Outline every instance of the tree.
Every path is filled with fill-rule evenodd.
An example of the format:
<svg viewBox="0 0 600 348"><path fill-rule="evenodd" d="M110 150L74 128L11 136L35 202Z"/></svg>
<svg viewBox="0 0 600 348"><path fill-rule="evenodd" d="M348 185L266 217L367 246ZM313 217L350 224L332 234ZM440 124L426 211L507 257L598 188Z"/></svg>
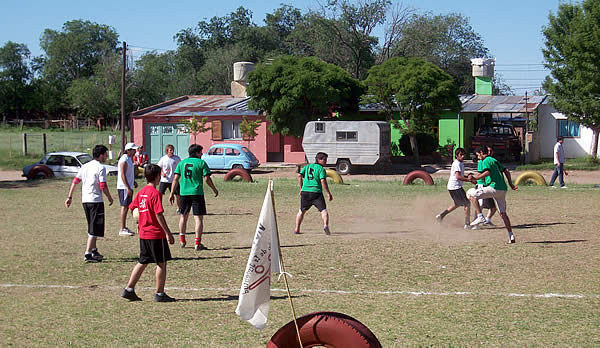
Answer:
<svg viewBox="0 0 600 348"><path fill-rule="evenodd" d="M593 139L590 151L593 157L597 157L600 126L600 47L597 42L600 37L600 2L596 0L584 0L581 4L567 3L560 3L556 16L550 12L548 25L543 28L543 33L545 37L545 47L542 51L545 59L545 66L550 70L552 78L547 77L544 83L544 88L549 92L552 103L557 110L565 114L571 120L592 129L593 133Z"/></svg>
<svg viewBox="0 0 600 348"><path fill-rule="evenodd" d="M428 14L414 14L401 29L401 34L397 36L397 41L389 43L391 56L406 57L420 57L438 66L455 78L457 84L460 88L461 93L474 93L474 81L472 74L471 58L482 57L487 57L489 53L480 35L474 31L467 18L460 14L437 15ZM380 54L386 54L385 50Z"/></svg>
<svg viewBox="0 0 600 348"><path fill-rule="evenodd" d="M184 121L183 123L184 123L185 130L188 134L192 134L194 137L194 144L196 144L196 140L197 134L207 132L207 131L212 129L212 127L207 127L206 124L208 122L208 118L204 117L200 120L196 119L196 117L192 115L192 118Z"/></svg>
<svg viewBox="0 0 600 348"><path fill-rule="evenodd" d="M335 104L341 113L357 111L360 97L364 90L360 82L352 78L349 73L337 66L326 63L314 57L307 57L301 58L289 56L283 56L267 64L258 64L254 72L250 73L248 80L248 93L252 98L249 104L250 109L265 111L270 122L269 129L272 133L279 132L284 135L301 136L307 122L327 115L331 106Z"/></svg>
<svg viewBox="0 0 600 348"><path fill-rule="evenodd" d="M259 119L253 121L248 119L246 116L242 116L243 120L240 124L240 130L242 134L244 140L247 140L249 146L250 141L254 140L257 134L256 129L260 126L261 122Z"/></svg>
<svg viewBox="0 0 600 348"><path fill-rule="evenodd" d="M20 113L25 107L26 100L28 89L28 83L32 75L31 69L27 62L30 57L30 52L26 45L9 41L2 47L0 47L0 114L11 114L18 118Z"/></svg>
<svg viewBox="0 0 600 348"><path fill-rule="evenodd" d="M109 56L117 52L118 35L114 29L108 26L95 23L88 21L75 20L64 23L62 31L46 29L40 38L40 46L45 52L43 77L59 91L59 95L66 95L65 91L75 79L88 78L94 74L94 68L104 56ZM57 104L63 104L67 101L63 99Z"/></svg>
<svg viewBox="0 0 600 348"><path fill-rule="evenodd" d="M427 132L435 126L441 112L448 111L460 111L461 104L458 96L459 92L452 77L437 66L420 58L401 58L395 57L380 65L373 66L369 71L369 75L365 82L368 88L368 93L373 96L373 101L380 103L387 120L393 123L396 128L401 128L403 133L410 136L411 146L417 166L420 163L416 137L417 133ZM393 114L397 110L400 117L400 122L394 121Z"/></svg>

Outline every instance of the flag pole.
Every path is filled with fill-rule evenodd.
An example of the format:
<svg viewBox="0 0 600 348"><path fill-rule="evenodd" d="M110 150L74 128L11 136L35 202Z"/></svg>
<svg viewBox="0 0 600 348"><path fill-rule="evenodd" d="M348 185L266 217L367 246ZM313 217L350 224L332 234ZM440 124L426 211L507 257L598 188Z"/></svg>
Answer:
<svg viewBox="0 0 600 348"><path fill-rule="evenodd" d="M283 276L288 298L292 313L293 317L294 324L296 329L297 337L301 348L303 348L298 325L296 318L296 314L295 309L291 295L284 266L283 257L281 252L281 248L279 240L277 217L275 206L275 202L273 190L273 180L269 179L270 190L271 196L271 200L273 207L274 216L276 228L275 230L276 232L277 243L279 255L279 259L281 270Z"/></svg>

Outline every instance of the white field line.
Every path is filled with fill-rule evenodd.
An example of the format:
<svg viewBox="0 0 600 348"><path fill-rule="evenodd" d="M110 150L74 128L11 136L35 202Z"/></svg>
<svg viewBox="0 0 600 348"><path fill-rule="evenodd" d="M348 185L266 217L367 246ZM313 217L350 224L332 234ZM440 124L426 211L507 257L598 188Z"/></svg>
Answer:
<svg viewBox="0 0 600 348"><path fill-rule="evenodd" d="M442 292L420 291L379 291L357 290L308 289L290 289L291 292L310 293L323 293L343 295L396 295L419 296L474 296L509 297L546 298L598 299L600 298L600 294L568 294L554 293L532 294L510 293L481 293L468 291L460 292ZM113 286L90 286L68 285L21 284L0 284L0 287L7 288L22 288L45 289L83 289L92 288L96 289L119 290L123 287ZM240 289L230 288L199 288L177 287L166 287L166 290L197 292L212 292L217 291L238 293ZM272 288L271 291L278 292L286 292L286 289ZM155 288L146 287L142 287L143 290L152 290Z"/></svg>

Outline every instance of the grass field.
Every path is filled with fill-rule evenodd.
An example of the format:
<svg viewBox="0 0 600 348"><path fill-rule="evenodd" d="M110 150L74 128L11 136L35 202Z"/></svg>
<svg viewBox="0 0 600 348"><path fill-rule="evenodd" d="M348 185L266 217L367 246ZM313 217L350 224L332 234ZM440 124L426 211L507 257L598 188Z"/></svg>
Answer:
<svg viewBox="0 0 600 348"><path fill-rule="evenodd" d="M399 181L356 181L349 177L346 185L330 185L335 199L329 203L332 237L323 235L317 211L308 211L301 236L291 234L299 200L296 180L275 179L275 197L283 256L287 271L291 273L290 286L298 316L317 311L337 311L354 317L371 329L385 347L428 346L491 346L512 347L535 346L600 346L600 221L598 217L600 190L590 185L569 184L569 190L550 190L544 187L524 186L508 194L509 213L517 240L515 245L505 245L506 231L501 227L471 231L462 230L462 212L453 212L440 227L432 217L451 203L443 182L433 186L403 186ZM191 248L171 247L175 260L168 263L167 292L180 301L166 304L153 303L154 267L148 267L136 289L143 302L130 303L118 297L138 257L138 237L118 237L118 206L107 207L107 236L98 243L106 259L100 264L82 263L85 239L85 218L77 191L72 208L66 209L63 204L70 181L57 179L26 183L0 183L0 275L0 334L2 346L146 346L264 347L272 335L292 318L282 282L274 280L268 326L260 332L236 316L237 297L268 179L259 176L256 183L226 183L215 177L220 194L218 198L207 196L208 212L203 241L210 249L197 253ZM177 231L175 209L169 206L166 216L172 230ZM110 188L115 195L115 183L111 181ZM499 216L492 221L501 225Z"/></svg>

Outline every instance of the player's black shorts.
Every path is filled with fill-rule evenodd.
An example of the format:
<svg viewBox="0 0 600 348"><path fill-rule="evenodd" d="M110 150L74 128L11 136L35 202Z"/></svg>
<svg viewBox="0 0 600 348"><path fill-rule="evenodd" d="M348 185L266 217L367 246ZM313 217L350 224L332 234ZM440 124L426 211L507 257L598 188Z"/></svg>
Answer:
<svg viewBox="0 0 600 348"><path fill-rule="evenodd" d="M172 183L162 182L160 182L158 190L160 194L164 195L168 187L170 193L171 189ZM179 186L178 184L174 192L175 195L179 195Z"/></svg>
<svg viewBox="0 0 600 348"><path fill-rule="evenodd" d="M315 206L318 210L318 211L322 211L326 209L326 205L324 197L322 193L309 192L301 191L301 211L307 211L311 206Z"/></svg>
<svg viewBox="0 0 600 348"><path fill-rule="evenodd" d="M186 215L192 210L193 215L196 216L206 215L206 207L205 200L203 195L191 195L187 196L181 196L180 210L183 215Z"/></svg>
<svg viewBox="0 0 600 348"><path fill-rule="evenodd" d="M103 201L96 203L83 203L83 206L87 221L88 225L88 235L96 237L104 237L105 214Z"/></svg>
<svg viewBox="0 0 600 348"><path fill-rule="evenodd" d="M463 188L461 186L461 188L454 190L448 190L450 195L454 202L456 206L468 206L470 203L466 196L466 194Z"/></svg>
<svg viewBox="0 0 600 348"><path fill-rule="evenodd" d="M481 204L481 208L490 209L495 208L496 206L495 202L493 198L485 198L484 200L483 198L483 203Z"/></svg>
<svg viewBox="0 0 600 348"><path fill-rule="evenodd" d="M140 239L140 256L138 261L140 264L159 263L165 262L172 259L167 239L160 239L152 240Z"/></svg>
<svg viewBox="0 0 600 348"><path fill-rule="evenodd" d="M127 193L127 189L117 189L120 203L120 206L124 206L127 207L131 204L132 200L132 196L128 196Z"/></svg>

